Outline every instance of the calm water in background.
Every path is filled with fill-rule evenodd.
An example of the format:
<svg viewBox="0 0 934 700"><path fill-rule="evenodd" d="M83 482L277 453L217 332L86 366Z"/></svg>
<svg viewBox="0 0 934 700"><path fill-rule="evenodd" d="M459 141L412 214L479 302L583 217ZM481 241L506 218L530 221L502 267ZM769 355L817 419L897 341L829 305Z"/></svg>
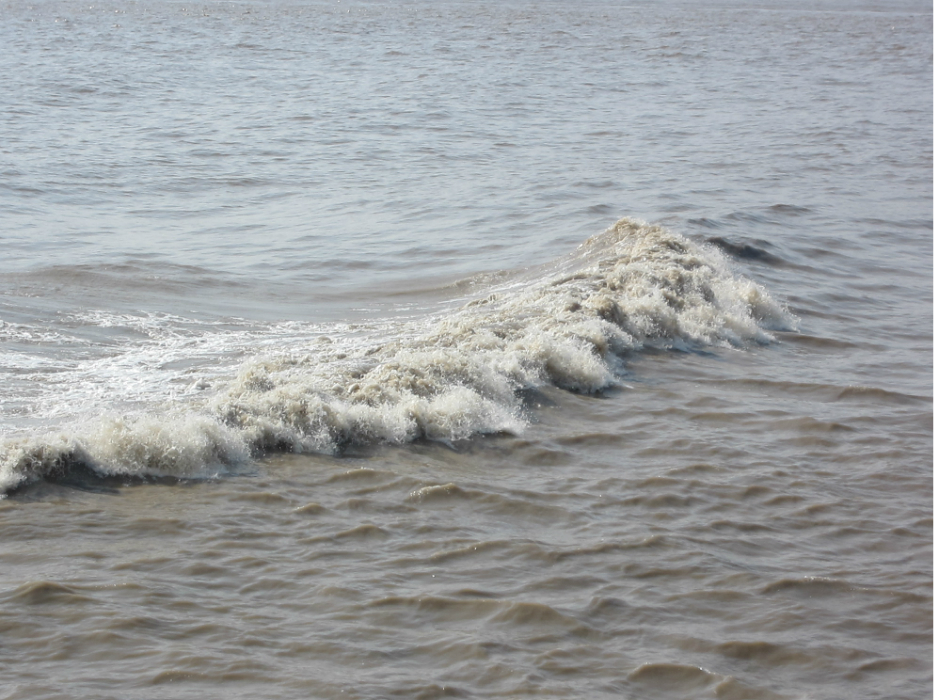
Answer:
<svg viewBox="0 0 934 700"><path fill-rule="evenodd" d="M404 697L927 698L931 693L931 134L931 9L927 3L818 3L479 3L0 3L0 485L0 698ZM596 237L625 215L660 224Z"/></svg>

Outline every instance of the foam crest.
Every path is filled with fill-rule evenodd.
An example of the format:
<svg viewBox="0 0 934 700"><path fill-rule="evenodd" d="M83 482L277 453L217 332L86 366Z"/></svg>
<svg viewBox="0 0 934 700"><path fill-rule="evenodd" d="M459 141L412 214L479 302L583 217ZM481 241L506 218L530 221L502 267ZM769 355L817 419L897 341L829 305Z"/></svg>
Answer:
<svg viewBox="0 0 934 700"><path fill-rule="evenodd" d="M35 480L45 478L64 478L75 469L90 469L101 476L193 478L216 475L219 466L241 463L249 458L252 449L238 432L211 417L197 414L173 417L153 414L145 414L134 418L108 416L68 432L7 441L0 456L0 492L5 492Z"/></svg>
<svg viewBox="0 0 934 700"><path fill-rule="evenodd" d="M106 475L189 477L224 468L268 451L333 452L348 444L386 443L401 444L420 439L456 442L478 434L521 432L527 419L522 393L547 385L578 392L598 392L616 383L625 355L648 346L683 349L770 341L767 329L788 326L789 317L761 286L733 274L722 254L660 227L624 218L609 230L586 241L573 255L559 261L537 278L490 289L452 313L426 319L389 324L376 336L309 339L278 354L254 354L229 381L214 381L211 395L133 417L107 417L66 433L5 443L0 454L0 489L6 489L80 465ZM257 341L255 353L266 344Z"/></svg>

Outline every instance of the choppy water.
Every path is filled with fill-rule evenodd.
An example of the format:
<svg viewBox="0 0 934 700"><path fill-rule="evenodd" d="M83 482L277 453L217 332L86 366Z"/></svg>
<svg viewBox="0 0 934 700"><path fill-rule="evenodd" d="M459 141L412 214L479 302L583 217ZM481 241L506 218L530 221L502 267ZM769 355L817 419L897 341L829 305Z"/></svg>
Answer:
<svg viewBox="0 0 934 700"><path fill-rule="evenodd" d="M517 2L308 3L0 2L0 489L0 698L406 697L927 698L931 695L932 9L925 3L539 3Z"/></svg>

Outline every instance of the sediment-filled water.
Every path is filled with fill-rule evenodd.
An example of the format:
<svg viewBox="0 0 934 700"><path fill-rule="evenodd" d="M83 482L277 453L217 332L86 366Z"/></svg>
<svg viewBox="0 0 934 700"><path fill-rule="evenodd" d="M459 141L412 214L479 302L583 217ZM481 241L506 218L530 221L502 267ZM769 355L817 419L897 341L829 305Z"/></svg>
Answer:
<svg viewBox="0 0 934 700"><path fill-rule="evenodd" d="M0 698L926 698L931 696L932 479L932 18L929 4L910 2L541 3L501 1L385 3L1 2L0 19Z"/></svg>

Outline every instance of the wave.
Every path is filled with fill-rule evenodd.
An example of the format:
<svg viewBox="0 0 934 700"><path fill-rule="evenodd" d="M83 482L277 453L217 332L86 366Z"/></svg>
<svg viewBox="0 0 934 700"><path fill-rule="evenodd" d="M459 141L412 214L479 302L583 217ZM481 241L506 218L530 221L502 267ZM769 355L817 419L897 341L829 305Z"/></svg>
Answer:
<svg viewBox="0 0 934 700"><path fill-rule="evenodd" d="M227 381L215 381L206 396L134 415L108 415L59 432L7 439L0 447L0 492L7 492L37 479L56 478L81 469L101 476L194 477L217 473L270 451L336 452L346 445L380 443L401 444L420 439L456 442L480 434L521 432L529 417L522 397L546 385L582 393L605 390L617 383L626 355L649 346L687 350L712 345L741 346L771 341L768 330L788 327L791 317L760 285L732 273L723 253L658 226L625 218L534 278L499 284L448 313L426 319L391 322L380 333L309 338L301 347L251 357Z"/></svg>

